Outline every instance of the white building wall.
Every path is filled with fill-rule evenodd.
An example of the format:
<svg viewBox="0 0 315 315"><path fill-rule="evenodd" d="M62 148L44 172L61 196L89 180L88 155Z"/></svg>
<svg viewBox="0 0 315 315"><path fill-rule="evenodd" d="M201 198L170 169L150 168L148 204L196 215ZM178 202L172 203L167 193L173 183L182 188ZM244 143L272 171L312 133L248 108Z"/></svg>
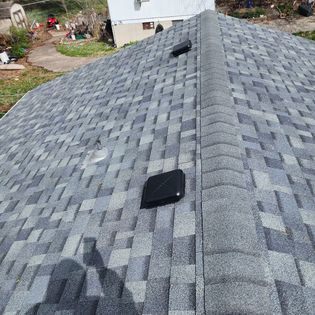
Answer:
<svg viewBox="0 0 315 315"><path fill-rule="evenodd" d="M108 0L108 4L111 18L113 25L145 22L154 21L178 20L185 19L200 13L207 9L215 10L215 0L148 0L140 5L137 0Z"/></svg>

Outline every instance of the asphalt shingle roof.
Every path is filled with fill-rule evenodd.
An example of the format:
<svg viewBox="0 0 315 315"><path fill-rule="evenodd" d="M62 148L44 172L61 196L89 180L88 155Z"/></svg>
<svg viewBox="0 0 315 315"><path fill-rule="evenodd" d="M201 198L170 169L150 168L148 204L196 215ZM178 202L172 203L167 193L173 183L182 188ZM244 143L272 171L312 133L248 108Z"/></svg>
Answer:
<svg viewBox="0 0 315 315"><path fill-rule="evenodd" d="M26 95L0 122L0 313L9 314L196 314L313 314L315 307L315 193L314 134L315 130L314 43L285 34L247 24L238 20L208 11L133 46L39 87ZM143 185L148 177L177 168L183 169L186 175L186 196L176 204L150 209L139 209ZM190 52L175 58L170 55L173 45L189 38L194 46Z"/></svg>
<svg viewBox="0 0 315 315"><path fill-rule="evenodd" d="M57 310L79 313L83 306L92 313L97 310L97 314L132 314L136 311L149 314L180 310L190 312L195 310L196 300L196 182L196 137L199 17L196 17L169 31L124 50L112 57L100 60L79 70L40 87L27 95L1 122L0 210L0 275L1 291L0 312L28 311L37 303L41 303L38 309L39 314L50 314ZM178 167L186 172L186 198L177 204L156 209L139 209L143 185L148 176ZM179 58L170 58L170 52L175 42L179 42L188 36L195 45L190 53Z"/></svg>
<svg viewBox="0 0 315 315"><path fill-rule="evenodd" d="M270 273L268 281L272 287L273 295L280 298L273 301L273 310L287 314L313 314L315 309L315 200L314 196L315 174L315 137L315 46L313 42L286 34L254 26L245 25L234 19L226 19L220 16L219 21L227 66L230 87L238 120L238 134L246 176L247 188L250 194L251 204L256 217L257 234L269 263Z"/></svg>

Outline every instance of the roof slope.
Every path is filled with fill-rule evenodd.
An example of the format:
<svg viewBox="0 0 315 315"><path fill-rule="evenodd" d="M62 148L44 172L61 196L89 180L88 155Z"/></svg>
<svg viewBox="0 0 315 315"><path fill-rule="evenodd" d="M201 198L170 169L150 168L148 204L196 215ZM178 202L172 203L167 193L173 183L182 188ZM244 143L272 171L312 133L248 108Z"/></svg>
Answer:
<svg viewBox="0 0 315 315"><path fill-rule="evenodd" d="M27 94L0 122L0 306L0 314L53 314L59 311L69 314L203 314L311 314L315 308L314 130L315 114L314 62L315 44L286 34L250 25L206 10L202 14L112 56L100 60L42 86ZM181 167L186 174L186 197L176 204L150 209L139 209L143 185L148 176ZM176 58L170 56L171 46L189 37L194 47L189 53Z"/></svg>
<svg viewBox="0 0 315 315"><path fill-rule="evenodd" d="M315 306L315 261L314 214L315 208L314 189L314 110L315 103L314 68L315 46L313 42L297 38L290 35L247 24L239 20L209 13L203 15L201 30L201 149L203 203L202 207L204 242L205 305L208 313L303 314L312 314Z"/></svg>
<svg viewBox="0 0 315 315"><path fill-rule="evenodd" d="M272 286L272 297L280 296L274 300L273 311L288 314L313 314L315 307L315 157L315 43L283 33L242 23L235 19L226 19L220 15L219 22L227 67L229 83L238 120L238 133L246 176L247 188L250 194L251 203L256 219L258 240L265 251L271 270L269 282Z"/></svg>
<svg viewBox="0 0 315 315"><path fill-rule="evenodd" d="M196 138L199 16L123 51L111 57L105 58L40 87L25 96L13 110L1 120L0 133L0 204L0 312L32 311L39 305L39 314L50 314L57 310L66 310L77 313L84 306L91 312L114 314L141 312L149 314L162 314L173 310L194 311L196 306L196 206ZM179 167L186 171L186 198L177 204L156 209L139 209L143 185L146 177ZM170 58L170 52L174 44L188 37L194 42L192 52L179 58Z"/></svg>

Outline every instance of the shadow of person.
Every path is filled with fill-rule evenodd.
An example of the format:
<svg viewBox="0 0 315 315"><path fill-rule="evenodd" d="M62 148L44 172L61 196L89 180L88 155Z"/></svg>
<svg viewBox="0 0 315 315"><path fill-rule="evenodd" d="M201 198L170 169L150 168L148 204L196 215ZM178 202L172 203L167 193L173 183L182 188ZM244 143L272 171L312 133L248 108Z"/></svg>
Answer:
<svg viewBox="0 0 315 315"><path fill-rule="evenodd" d="M96 248L96 240L93 238L85 238L83 249L83 261L86 267L72 259L63 259L54 269L49 281L44 300L28 309L24 314L31 315L50 315L61 312L86 315L93 314L137 315L141 312L138 312L131 292L125 286L124 281L120 278L116 272L105 267L101 254ZM98 276L89 280L90 271ZM93 292L98 291L98 294L88 294L88 286Z"/></svg>

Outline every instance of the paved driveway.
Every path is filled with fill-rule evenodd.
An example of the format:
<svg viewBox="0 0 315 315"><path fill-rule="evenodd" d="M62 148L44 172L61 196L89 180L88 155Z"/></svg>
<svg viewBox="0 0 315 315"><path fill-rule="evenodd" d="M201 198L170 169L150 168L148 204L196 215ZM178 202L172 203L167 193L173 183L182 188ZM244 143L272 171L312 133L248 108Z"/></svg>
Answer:
<svg viewBox="0 0 315 315"><path fill-rule="evenodd" d="M38 47L31 51L29 55L28 60L32 65L39 66L51 71L58 72L66 72L71 71L98 59L100 57L72 57L66 56L58 52L57 51L54 42L65 35L61 34L63 35L56 37L58 36L52 38L46 42L43 46Z"/></svg>

